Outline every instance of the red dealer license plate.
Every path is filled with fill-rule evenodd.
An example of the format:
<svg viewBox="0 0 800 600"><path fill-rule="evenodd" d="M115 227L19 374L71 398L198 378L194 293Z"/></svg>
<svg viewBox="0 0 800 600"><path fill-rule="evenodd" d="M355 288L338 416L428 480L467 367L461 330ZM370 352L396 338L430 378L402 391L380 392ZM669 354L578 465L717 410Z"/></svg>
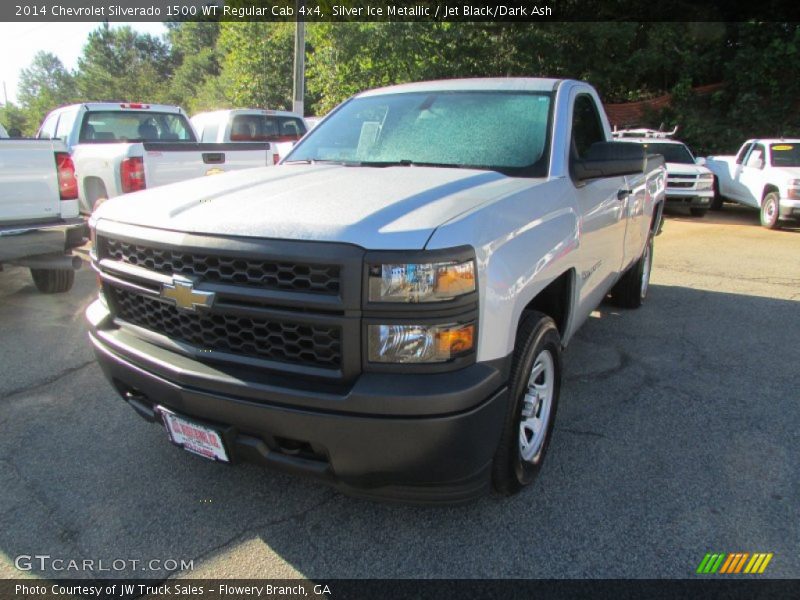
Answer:
<svg viewBox="0 0 800 600"><path fill-rule="evenodd" d="M188 451L209 459L221 461L226 463L230 461L224 446L221 435L213 429L176 414L163 407L159 406L155 409L160 415L169 435L170 441Z"/></svg>

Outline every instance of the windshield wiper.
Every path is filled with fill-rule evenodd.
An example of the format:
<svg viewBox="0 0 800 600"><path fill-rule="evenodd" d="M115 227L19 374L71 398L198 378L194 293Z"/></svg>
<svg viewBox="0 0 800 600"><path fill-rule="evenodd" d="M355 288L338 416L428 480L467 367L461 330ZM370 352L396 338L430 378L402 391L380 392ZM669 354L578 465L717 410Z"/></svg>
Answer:
<svg viewBox="0 0 800 600"><path fill-rule="evenodd" d="M441 168L473 169L488 170L495 170L490 167L483 165L467 165L454 163L436 162L431 162L415 161L407 159L402 159L397 161L363 161L351 164L355 166L380 167L403 166L415 166Z"/></svg>
<svg viewBox="0 0 800 600"><path fill-rule="evenodd" d="M345 161L333 160L311 159L298 159L285 161L283 164L338 164L343 165L356 164L358 163L350 163Z"/></svg>

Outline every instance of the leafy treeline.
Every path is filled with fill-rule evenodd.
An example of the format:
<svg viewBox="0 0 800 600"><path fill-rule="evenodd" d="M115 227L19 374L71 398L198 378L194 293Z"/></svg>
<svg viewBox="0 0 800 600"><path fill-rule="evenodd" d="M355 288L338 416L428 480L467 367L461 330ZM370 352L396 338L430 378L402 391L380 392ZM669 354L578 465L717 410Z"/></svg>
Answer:
<svg viewBox="0 0 800 600"><path fill-rule="evenodd" d="M641 125L680 125L683 138L701 152L730 150L746 137L800 134L800 24L789 23L608 23L523 24L483 23L316 23L307 25L306 114L323 114L350 95L367 88L402 82L438 78L490 76L543 76L585 79L596 85L605 102L639 101L672 92L673 105L657 114L649 114ZM41 52L20 76L19 106L7 106L0 114L0 122L32 134L48 110L68 102L95 100L162 102L183 105L189 112L228 107L291 107L294 24L290 23L191 23L169 23L165 39L102 25L90 34L75 72L68 72L55 56ZM710 95L695 96L693 87L722 82L724 87Z"/></svg>

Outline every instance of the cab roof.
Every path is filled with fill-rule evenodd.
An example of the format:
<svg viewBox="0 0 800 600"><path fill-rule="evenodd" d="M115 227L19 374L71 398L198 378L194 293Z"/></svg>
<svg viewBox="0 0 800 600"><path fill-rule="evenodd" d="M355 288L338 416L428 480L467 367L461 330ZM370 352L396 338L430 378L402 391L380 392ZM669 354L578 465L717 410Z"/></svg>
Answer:
<svg viewBox="0 0 800 600"><path fill-rule="evenodd" d="M552 92L562 80L545 78L470 78L466 79L454 79L429 81L403 84L374 89L360 93L355 97L366 97L390 94L420 92L467 91L508 91L531 92Z"/></svg>

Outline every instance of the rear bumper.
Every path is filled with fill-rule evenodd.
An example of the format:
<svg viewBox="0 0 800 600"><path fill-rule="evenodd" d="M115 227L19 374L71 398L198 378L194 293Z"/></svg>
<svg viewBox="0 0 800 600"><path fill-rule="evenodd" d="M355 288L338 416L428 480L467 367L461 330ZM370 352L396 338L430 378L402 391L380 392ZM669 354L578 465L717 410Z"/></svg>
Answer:
<svg viewBox="0 0 800 600"><path fill-rule="evenodd" d="M74 218L61 221L45 223L34 223L0 226L0 262L46 255L61 255L82 244L87 234L87 230L84 220L80 218Z"/></svg>
<svg viewBox="0 0 800 600"><path fill-rule="evenodd" d="M101 317L104 307L98 301L89 308L90 334L101 369L116 389L137 412L149 421L157 421L153 408L156 404L220 428L233 461L248 461L326 482L349 494L408 502L439 503L464 502L489 491L491 464L499 439L507 405L507 360L494 364L478 363L454 372L431 375L396 374L362 375L345 391L334 393L308 390L304 392L261 385L255 394L253 386L243 381L205 384L197 362L198 372L192 372L186 357L153 346L104 329ZM430 414L431 406L439 407L436 414ZM328 405L327 410L319 407L321 401Z"/></svg>

